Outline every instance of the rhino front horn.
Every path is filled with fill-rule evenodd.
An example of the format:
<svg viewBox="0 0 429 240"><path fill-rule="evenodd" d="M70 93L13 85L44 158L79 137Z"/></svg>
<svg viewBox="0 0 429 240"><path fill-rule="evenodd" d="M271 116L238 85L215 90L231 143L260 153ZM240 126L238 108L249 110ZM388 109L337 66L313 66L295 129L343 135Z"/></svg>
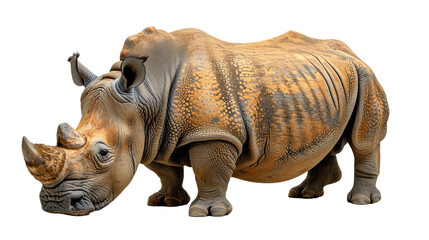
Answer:
<svg viewBox="0 0 429 240"><path fill-rule="evenodd" d="M52 147L40 144L34 144L29 141L26 137L23 137L22 142L22 151L26 165L29 171L33 176L35 178L45 185L51 184L56 182L59 178L64 167L65 159L65 151L57 147Z"/></svg>
<svg viewBox="0 0 429 240"><path fill-rule="evenodd" d="M66 123L63 123L58 126L57 133L57 143L58 147L62 147L70 149L78 149L82 147L86 144L86 137L73 129L70 125Z"/></svg>
<svg viewBox="0 0 429 240"><path fill-rule="evenodd" d="M24 136L22 140L22 151L24 158L25 161L27 165L39 165L44 163L44 161L33 143L32 143Z"/></svg>

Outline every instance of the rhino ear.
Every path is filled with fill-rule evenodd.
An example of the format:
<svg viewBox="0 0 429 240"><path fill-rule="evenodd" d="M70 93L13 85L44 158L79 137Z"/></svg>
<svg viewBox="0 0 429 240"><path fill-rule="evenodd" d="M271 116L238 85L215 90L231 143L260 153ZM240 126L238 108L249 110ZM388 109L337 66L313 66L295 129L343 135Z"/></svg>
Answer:
<svg viewBox="0 0 429 240"><path fill-rule="evenodd" d="M71 72L74 83L79 86L88 86L89 83L97 78L98 77L89 70L82 64L77 60L80 55L79 53L75 53L70 57L68 59L69 63L70 61L71 67Z"/></svg>
<svg viewBox="0 0 429 240"><path fill-rule="evenodd" d="M122 91L126 92L130 90L135 87L139 86L144 80L146 75L146 70L144 64L144 63L147 59L147 57L141 58L132 57L128 57L123 60L123 61L121 65L121 70L122 74L121 76L117 81L117 85L119 86Z"/></svg>

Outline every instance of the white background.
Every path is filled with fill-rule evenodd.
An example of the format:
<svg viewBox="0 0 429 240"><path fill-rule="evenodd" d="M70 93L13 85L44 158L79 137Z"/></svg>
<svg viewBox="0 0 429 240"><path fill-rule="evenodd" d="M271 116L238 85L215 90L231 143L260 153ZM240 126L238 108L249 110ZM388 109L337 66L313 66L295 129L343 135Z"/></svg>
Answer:
<svg viewBox="0 0 429 240"><path fill-rule="evenodd" d="M429 135L427 127L428 93L428 7L421 1L313 1L207 1L137 1L68 1L33 1L4 1L0 9L1 98L0 219L0 239L172 239L311 239L369 239L394 237L398 239L428 239L428 180L427 175L429 164L427 140ZM382 161L378 185L383 197L381 203L365 206L357 206L347 203L346 196L353 183L353 157L348 147L337 157L344 174L341 182L325 187L325 196L314 200L288 199L289 189L303 181L303 176L287 182L272 184L260 184L231 179L227 196L235 208L231 215L221 218L192 218L187 216L189 205L175 208L151 207L146 205L148 196L159 189L160 183L155 174L141 166L132 182L118 198L106 208L84 217L74 217L43 212L38 197L41 185L27 172L21 152L21 138L25 135L32 141L55 145L55 134L58 123L67 122L76 128L80 117L80 94L83 89L73 84L67 59L75 50L81 53L81 61L97 75L106 73L113 62L117 61L125 38L142 30L149 25L169 31L188 27L199 28L220 39L232 42L248 42L264 40L294 30L315 38L332 38L342 40L373 69L387 94L391 111L387 137L381 144ZM187 167L184 186L193 199L197 191L192 170Z"/></svg>

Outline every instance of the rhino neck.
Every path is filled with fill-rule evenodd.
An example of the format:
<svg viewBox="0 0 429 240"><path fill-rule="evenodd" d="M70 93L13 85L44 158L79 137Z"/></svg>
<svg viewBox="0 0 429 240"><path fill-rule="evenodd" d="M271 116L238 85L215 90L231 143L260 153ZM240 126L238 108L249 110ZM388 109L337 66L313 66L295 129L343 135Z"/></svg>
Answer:
<svg viewBox="0 0 429 240"><path fill-rule="evenodd" d="M159 74L157 75L152 74L148 76L146 81L139 88L142 94L140 94L140 113L142 113L143 122L145 123L145 145L141 163L144 164L149 164L155 159L159 151L162 140L165 133L166 116L167 116L170 92L173 88L177 79L180 74L182 65L181 62L183 58L177 58L167 69L162 71L159 70L153 71Z"/></svg>

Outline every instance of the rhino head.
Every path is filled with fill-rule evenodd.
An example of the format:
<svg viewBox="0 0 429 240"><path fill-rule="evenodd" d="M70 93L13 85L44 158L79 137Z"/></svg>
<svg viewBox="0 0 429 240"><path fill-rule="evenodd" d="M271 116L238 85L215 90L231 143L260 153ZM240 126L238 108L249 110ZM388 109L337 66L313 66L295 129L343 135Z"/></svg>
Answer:
<svg viewBox="0 0 429 240"><path fill-rule="evenodd" d="M74 215L85 215L102 208L108 204L121 193L131 180L142 157L145 140L142 120L138 111L135 89L145 78L146 70L144 64L146 58L128 57L114 64L110 72L100 77L96 76L78 61L79 54L74 54L70 59L74 84L86 86L81 98L82 118L76 130L66 123L59 124L57 132L57 146L51 146L31 143L25 136L22 141L22 150L27 168L32 175L43 184L40 194L40 200L44 211Z"/></svg>

